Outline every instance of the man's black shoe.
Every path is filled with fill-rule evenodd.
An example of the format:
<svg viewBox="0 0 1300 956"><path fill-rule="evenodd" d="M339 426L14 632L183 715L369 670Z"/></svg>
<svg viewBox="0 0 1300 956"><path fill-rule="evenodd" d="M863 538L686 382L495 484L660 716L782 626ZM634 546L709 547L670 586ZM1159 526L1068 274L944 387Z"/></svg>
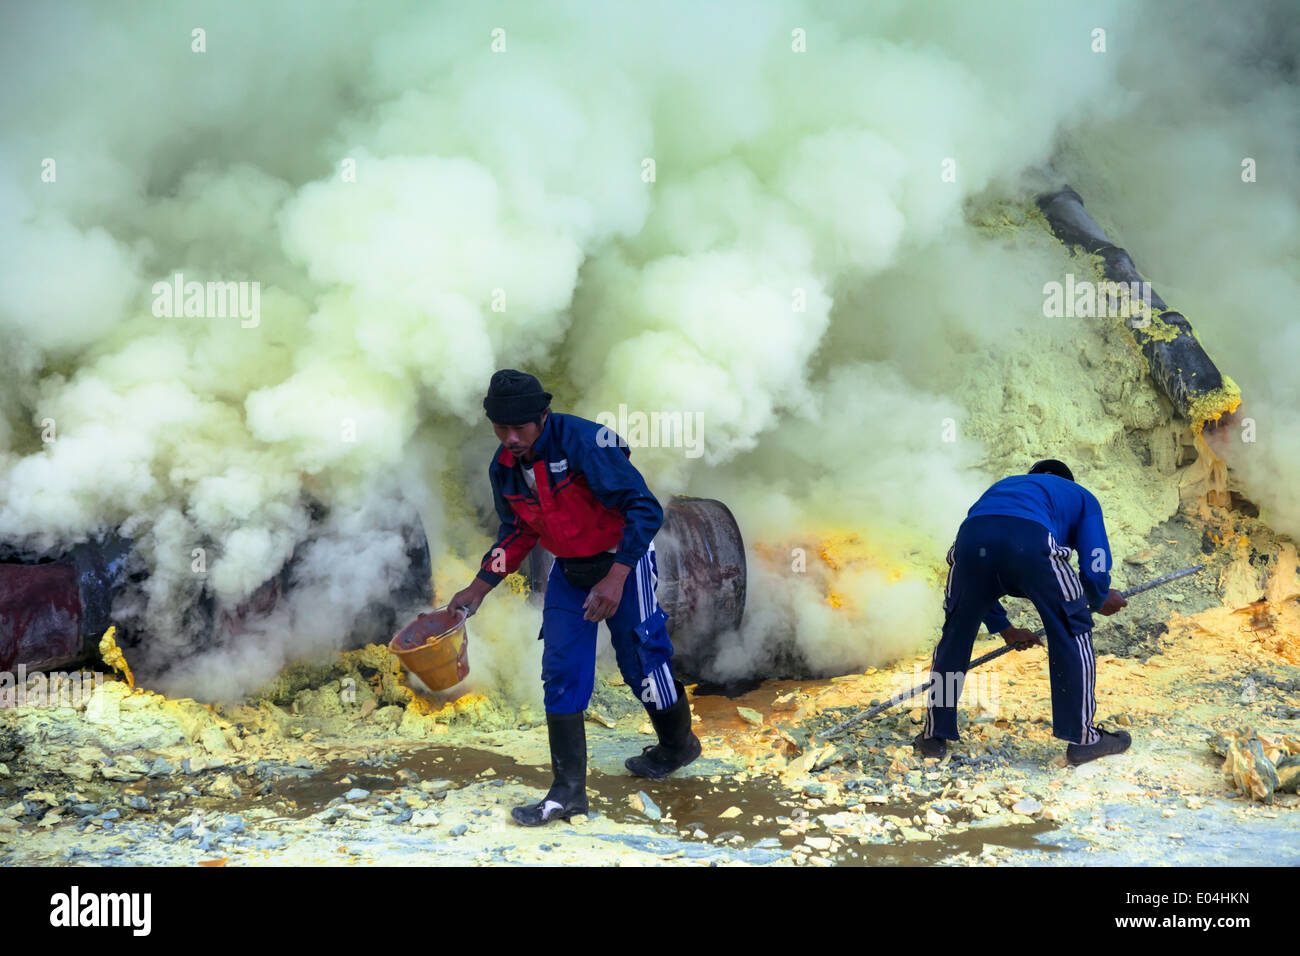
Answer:
<svg viewBox="0 0 1300 956"><path fill-rule="evenodd" d="M1088 745L1068 744L1066 754L1069 763L1076 766L1104 756L1119 754L1130 748L1131 736L1127 731L1110 732L1098 728L1101 737L1096 743Z"/></svg>
<svg viewBox="0 0 1300 956"><path fill-rule="evenodd" d="M947 754L947 742L942 738L925 738L922 732L913 741L913 747L925 758L932 758L941 759Z"/></svg>

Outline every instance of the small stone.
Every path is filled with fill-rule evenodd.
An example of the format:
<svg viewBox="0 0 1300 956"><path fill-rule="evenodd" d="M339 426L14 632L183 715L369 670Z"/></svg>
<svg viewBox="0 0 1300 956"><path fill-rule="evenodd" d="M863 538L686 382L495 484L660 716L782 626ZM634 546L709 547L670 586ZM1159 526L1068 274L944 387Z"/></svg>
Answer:
<svg viewBox="0 0 1300 956"><path fill-rule="evenodd" d="M1132 720L1130 716L1126 714L1121 714L1114 718L1115 723L1120 726L1127 727L1132 726Z"/></svg>
<svg viewBox="0 0 1300 956"><path fill-rule="evenodd" d="M363 800L370 796L370 791L360 788L352 788L343 794L344 799L350 802Z"/></svg>
<svg viewBox="0 0 1300 956"><path fill-rule="evenodd" d="M116 782L134 782L144 776L144 773L131 770L126 770L116 766L107 765L100 768L100 772L105 780Z"/></svg>
<svg viewBox="0 0 1300 956"><path fill-rule="evenodd" d="M435 827L440 825L440 818L434 810L430 809L422 809L414 812L410 817L410 821L413 826L422 827Z"/></svg>
<svg viewBox="0 0 1300 956"><path fill-rule="evenodd" d="M719 814L719 819L732 819L741 816L743 811L738 806L730 806Z"/></svg>
<svg viewBox="0 0 1300 956"><path fill-rule="evenodd" d="M651 820L659 821L663 817L662 811L649 795L643 791L639 791L634 797L642 804L640 811Z"/></svg>
<svg viewBox="0 0 1300 956"><path fill-rule="evenodd" d="M231 775L223 773L218 775L207 787L205 791L208 795L221 798L236 799L242 797L242 791L234 781Z"/></svg>
<svg viewBox="0 0 1300 956"><path fill-rule="evenodd" d="M126 802L129 807L136 810L145 811L149 810L152 806L146 797L140 795L136 795L128 798Z"/></svg>
<svg viewBox="0 0 1300 956"><path fill-rule="evenodd" d="M450 837L459 837L463 835L467 832L468 828L467 824L459 824L450 828L449 833Z"/></svg>
<svg viewBox="0 0 1300 956"><path fill-rule="evenodd" d="M1014 803L1011 808L1014 813L1031 816L1042 811L1043 805L1037 800L1031 797L1025 797Z"/></svg>
<svg viewBox="0 0 1300 956"><path fill-rule="evenodd" d="M755 727L762 726L763 722L763 717L759 712L751 708L740 706L735 709L739 716L746 722Z"/></svg>
<svg viewBox="0 0 1300 956"><path fill-rule="evenodd" d="M218 726L209 726L200 733L198 741L210 754L226 753L231 749L225 735Z"/></svg>
<svg viewBox="0 0 1300 956"><path fill-rule="evenodd" d="M157 757L149 767L148 776L153 777L167 776L175 773L175 767L169 761L162 757Z"/></svg>
<svg viewBox="0 0 1300 956"><path fill-rule="evenodd" d="M828 837L811 837L805 837L804 843L808 846L815 850L824 851L831 849L834 841Z"/></svg>
<svg viewBox="0 0 1300 956"><path fill-rule="evenodd" d="M1276 775L1279 781L1276 790L1285 793L1300 793L1300 755L1292 755L1279 760L1276 766Z"/></svg>

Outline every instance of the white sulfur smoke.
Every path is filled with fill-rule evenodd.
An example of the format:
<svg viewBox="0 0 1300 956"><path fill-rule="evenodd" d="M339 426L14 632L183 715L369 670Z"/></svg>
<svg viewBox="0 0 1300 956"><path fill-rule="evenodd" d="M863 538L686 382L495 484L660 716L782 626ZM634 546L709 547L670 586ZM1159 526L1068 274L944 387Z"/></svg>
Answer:
<svg viewBox="0 0 1300 956"><path fill-rule="evenodd" d="M1300 517L1269 475L1295 460L1295 380L1285 366L1296 237L1294 66L1260 72L1248 59L1273 7L1248 5L1167 34L1161 5L1022 3L989 6L896 2L840 11L806 3L688 5L354 3L31 5L6 12L0 240L0 539L47 550L114 528L137 540L148 572L136 611L150 628L144 653L166 687L210 697L237 697L295 658L338 648L403 576L410 501L424 519L441 597L466 584L491 522L484 471L494 443L478 404L492 370L510 365L539 373L562 411L679 410L703 422L702 457L669 447L633 451L657 493L705 493L731 503L749 540L790 548L836 531L860 535L872 559L832 577L843 607L827 605L821 583L754 562L750 622L723 642L721 671L751 671L790 639L817 670L857 667L933 639L942 554L966 507L988 482L1045 454L1083 455L1080 472L1106 486L1108 462L1141 471L1124 433L1166 421L1119 351L1103 375L1090 363L1106 332L1042 326L1040 287L1070 265L1060 246L1022 241L1009 248L972 223L972 209L999 195L1026 200L1022 169L1056 159L1160 287L1206 333L1209 350L1245 387L1271 437L1232 461L1285 530ZM477 620L474 680L518 697L537 694L536 611L501 593ZM232 611L298 554L291 597L244 639L208 647L192 610L206 600ZM157 316L152 288L180 272L188 282L258 282L259 315ZM1197 188L1214 164L1253 150L1273 159L1248 201ZM1150 466L1139 508L1115 526L1123 542L1135 541L1176 503L1176 477ZM1201 243L1212 226L1251 242ZM1201 57L1234 23L1222 60ZM1216 87L1217 70L1261 80Z"/></svg>

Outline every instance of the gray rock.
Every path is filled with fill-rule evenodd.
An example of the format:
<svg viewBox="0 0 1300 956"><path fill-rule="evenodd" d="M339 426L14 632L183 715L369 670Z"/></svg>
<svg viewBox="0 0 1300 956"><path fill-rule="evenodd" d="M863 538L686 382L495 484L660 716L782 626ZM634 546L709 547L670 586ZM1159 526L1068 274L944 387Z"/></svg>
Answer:
<svg viewBox="0 0 1300 956"><path fill-rule="evenodd" d="M121 816L120 811L114 808L99 814L99 819L106 821L116 820Z"/></svg>
<svg viewBox="0 0 1300 956"><path fill-rule="evenodd" d="M74 812L80 817L87 817L98 813L100 809L100 805L95 803L81 803L72 805Z"/></svg>
<svg viewBox="0 0 1300 956"><path fill-rule="evenodd" d="M230 834L237 833L241 833L245 831L245 825L241 816L236 814L229 814L224 819L220 827L221 832Z"/></svg>
<svg viewBox="0 0 1300 956"><path fill-rule="evenodd" d="M657 821L663 818L662 811L649 795L643 791L639 791L637 795L643 806L643 813L649 819Z"/></svg>
<svg viewBox="0 0 1300 956"><path fill-rule="evenodd" d="M127 805L131 808L136 810L145 811L151 809L151 805L149 801L146 797L139 795L135 795L128 798Z"/></svg>
<svg viewBox="0 0 1300 956"><path fill-rule="evenodd" d="M356 801L363 800L370 796L370 791L359 788L352 788L342 795L346 801Z"/></svg>
<svg viewBox="0 0 1300 956"><path fill-rule="evenodd" d="M150 766L148 772L148 776L153 777L168 776L175 773L175 766L163 757L157 757Z"/></svg>
<svg viewBox="0 0 1300 956"><path fill-rule="evenodd" d="M450 828L449 833L452 837L459 837L463 835L467 832L468 828L467 824L459 824Z"/></svg>
<svg viewBox="0 0 1300 956"><path fill-rule="evenodd" d="M415 811L407 808L391 821L394 824L402 824L411 820Z"/></svg>

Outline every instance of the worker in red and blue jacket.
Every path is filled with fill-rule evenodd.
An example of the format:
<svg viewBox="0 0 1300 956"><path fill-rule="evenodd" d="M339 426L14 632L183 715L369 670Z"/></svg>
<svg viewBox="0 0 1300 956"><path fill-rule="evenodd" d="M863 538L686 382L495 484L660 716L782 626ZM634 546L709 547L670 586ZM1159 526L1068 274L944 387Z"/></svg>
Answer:
<svg viewBox="0 0 1300 956"><path fill-rule="evenodd" d="M542 676L554 781L546 796L536 804L514 808L512 815L520 824L533 826L587 812L585 710L593 690L598 622L606 620L622 677L645 706L660 741L625 762L632 774L659 779L695 760L701 753L684 688L673 676L666 615L656 602L657 570L653 540L663 521L663 510L630 460L630 449L610 428L575 416L550 412L550 396L534 376L507 368L494 373L483 406L500 442L488 471L500 524L496 541L485 555L474 581L451 598L450 605L474 613L488 592L519 567L538 543L556 557L546 586L542 630Z"/></svg>
<svg viewBox="0 0 1300 956"><path fill-rule="evenodd" d="M1127 750L1132 738L1126 731L1111 732L1095 726L1095 660L1092 640L1093 612L1110 616L1128 604L1121 594L1110 587L1111 556L1101 508L1094 494L1076 483L1069 467L1055 458L1036 462L1027 474L1007 477L993 484L970 509L948 554L949 573L945 588L943 633L933 655L926 723L913 744L924 757L944 757L948 740L958 740L956 708L980 624L1020 650L1042 642L1029 630L1012 626L999 600L1004 594L1027 598L1035 605L1047 635L1054 736L1067 741L1066 758L1073 765ZM1074 551L1080 556L1077 574L1069 562Z"/></svg>

